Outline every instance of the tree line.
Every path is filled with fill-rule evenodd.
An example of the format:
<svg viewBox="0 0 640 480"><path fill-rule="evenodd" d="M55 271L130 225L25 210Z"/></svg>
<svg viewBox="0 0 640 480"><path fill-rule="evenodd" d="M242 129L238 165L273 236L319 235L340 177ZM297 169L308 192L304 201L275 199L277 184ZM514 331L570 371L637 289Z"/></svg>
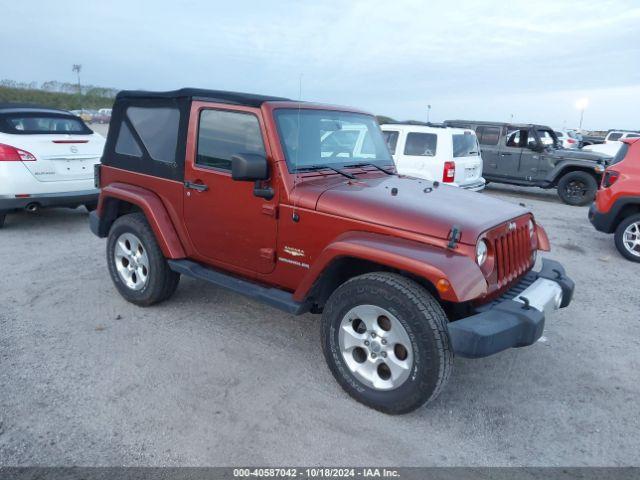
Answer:
<svg viewBox="0 0 640 480"><path fill-rule="evenodd" d="M3 78L0 82L0 102L32 103L67 110L110 108L117 93L118 89L101 87L93 85L83 85L79 88L77 83L50 81L39 84L35 82L19 82Z"/></svg>

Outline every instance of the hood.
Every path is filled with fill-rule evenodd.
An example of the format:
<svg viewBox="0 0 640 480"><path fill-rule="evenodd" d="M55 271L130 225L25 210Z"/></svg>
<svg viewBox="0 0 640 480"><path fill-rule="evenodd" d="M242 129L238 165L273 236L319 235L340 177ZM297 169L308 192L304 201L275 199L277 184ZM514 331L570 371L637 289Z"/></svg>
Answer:
<svg viewBox="0 0 640 480"><path fill-rule="evenodd" d="M544 153L560 160L584 160L596 162L609 159L611 156L598 152L588 151L573 149L552 149Z"/></svg>
<svg viewBox="0 0 640 480"><path fill-rule="evenodd" d="M390 227L443 239L447 238L454 224L461 230L461 243L474 244L480 234L507 221L528 213L527 209L489 196L442 184L435 188L433 182L406 177L387 176L359 178L351 181L344 181L328 188L317 198L316 211Z"/></svg>

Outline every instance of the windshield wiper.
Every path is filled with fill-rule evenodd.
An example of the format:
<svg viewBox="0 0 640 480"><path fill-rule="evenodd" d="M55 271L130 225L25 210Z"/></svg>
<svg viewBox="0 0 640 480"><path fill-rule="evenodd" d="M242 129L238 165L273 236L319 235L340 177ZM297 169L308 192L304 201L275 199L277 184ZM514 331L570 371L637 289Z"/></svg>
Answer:
<svg viewBox="0 0 640 480"><path fill-rule="evenodd" d="M294 173L306 171L316 171L325 169L329 169L350 179L354 179L357 178L353 175L336 168L326 165L311 165L297 168Z"/></svg>
<svg viewBox="0 0 640 480"><path fill-rule="evenodd" d="M365 166L372 166L380 171L381 171L388 175L394 175L396 174L385 169L374 163L366 162L362 162L360 163L353 164L347 165L344 166L347 168L355 168Z"/></svg>

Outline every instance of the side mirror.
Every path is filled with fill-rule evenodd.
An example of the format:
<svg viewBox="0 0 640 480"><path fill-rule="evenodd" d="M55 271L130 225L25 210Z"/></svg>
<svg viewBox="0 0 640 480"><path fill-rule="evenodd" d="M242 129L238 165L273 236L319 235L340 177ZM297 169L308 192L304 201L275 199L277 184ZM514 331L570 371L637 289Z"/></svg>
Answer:
<svg viewBox="0 0 640 480"><path fill-rule="evenodd" d="M261 155L245 153L247 154L241 154L233 155L231 159L232 173L232 179L239 181L254 181L267 180L269 176L267 159Z"/></svg>

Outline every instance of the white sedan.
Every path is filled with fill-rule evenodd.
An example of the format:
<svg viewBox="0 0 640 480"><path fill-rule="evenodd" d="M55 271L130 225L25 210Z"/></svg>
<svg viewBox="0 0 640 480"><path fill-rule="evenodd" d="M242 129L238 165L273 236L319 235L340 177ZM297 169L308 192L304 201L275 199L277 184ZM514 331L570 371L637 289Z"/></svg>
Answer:
<svg viewBox="0 0 640 480"><path fill-rule="evenodd" d="M100 163L105 141L104 137L90 130L80 118L65 111L25 104L0 104L0 227L2 227L7 213L20 210L35 211L47 207L77 207L83 205L89 210L94 209L97 203L99 190L94 186L94 165Z"/></svg>

